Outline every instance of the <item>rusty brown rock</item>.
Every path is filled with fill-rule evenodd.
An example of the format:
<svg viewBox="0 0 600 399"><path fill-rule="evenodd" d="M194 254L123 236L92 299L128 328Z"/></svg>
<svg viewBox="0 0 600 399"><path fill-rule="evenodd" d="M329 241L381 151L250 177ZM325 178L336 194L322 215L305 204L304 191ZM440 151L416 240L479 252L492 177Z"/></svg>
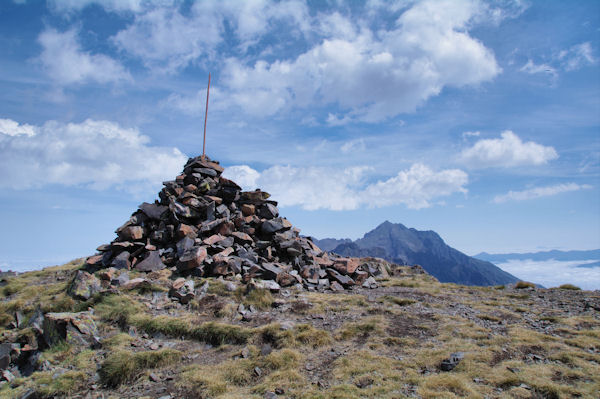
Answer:
<svg viewBox="0 0 600 399"><path fill-rule="evenodd" d="M131 241L136 241L142 239L144 235L144 231L142 227L140 226L129 226L122 229L120 235L124 240Z"/></svg>
<svg viewBox="0 0 600 399"><path fill-rule="evenodd" d="M223 240L225 237L219 234L214 234L207 238L202 241L204 244L208 245L212 245L218 242Z"/></svg>
<svg viewBox="0 0 600 399"><path fill-rule="evenodd" d="M346 275L350 275L355 272L358 267L360 262L358 258L338 258L340 259L335 259L333 263L333 267L339 272Z"/></svg>
<svg viewBox="0 0 600 399"><path fill-rule="evenodd" d="M219 205L222 204L222 198L215 196L206 195L204 198L215 203L215 205Z"/></svg>
<svg viewBox="0 0 600 399"><path fill-rule="evenodd" d="M230 221L225 221L218 226L216 230L217 233L226 236L231 235L235 228L235 225Z"/></svg>
<svg viewBox="0 0 600 399"><path fill-rule="evenodd" d="M178 237L181 238L188 236L187 237L193 238L197 237L197 233L198 231L196 227L181 223L177 228L176 232Z"/></svg>
<svg viewBox="0 0 600 399"><path fill-rule="evenodd" d="M254 241L250 235L246 233L240 232L233 232L230 234L234 237L235 241L243 245L244 244L252 244Z"/></svg>
<svg viewBox="0 0 600 399"><path fill-rule="evenodd" d="M176 290L180 289L184 285L186 281L184 278L180 277L175 280L172 285L172 288Z"/></svg>
<svg viewBox="0 0 600 399"><path fill-rule="evenodd" d="M247 217L255 214L255 206L251 204L243 204L241 207L242 214Z"/></svg>
<svg viewBox="0 0 600 399"><path fill-rule="evenodd" d="M199 247L194 247L184 252L184 253L180 258L177 267L180 270L187 270L195 268L201 266L207 256L207 252L206 247L198 246Z"/></svg>

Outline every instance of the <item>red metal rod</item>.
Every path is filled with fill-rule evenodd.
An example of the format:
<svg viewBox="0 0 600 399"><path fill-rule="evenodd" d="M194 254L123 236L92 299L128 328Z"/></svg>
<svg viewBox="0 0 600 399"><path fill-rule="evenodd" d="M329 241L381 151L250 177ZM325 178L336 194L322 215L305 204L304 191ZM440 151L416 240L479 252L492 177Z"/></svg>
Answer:
<svg viewBox="0 0 600 399"><path fill-rule="evenodd" d="M203 149L202 158L204 161L205 157L205 152L206 134L206 130L207 116L209 97L210 84L211 76L209 71L208 83L207 92L206 106L205 115L204 130Z"/></svg>

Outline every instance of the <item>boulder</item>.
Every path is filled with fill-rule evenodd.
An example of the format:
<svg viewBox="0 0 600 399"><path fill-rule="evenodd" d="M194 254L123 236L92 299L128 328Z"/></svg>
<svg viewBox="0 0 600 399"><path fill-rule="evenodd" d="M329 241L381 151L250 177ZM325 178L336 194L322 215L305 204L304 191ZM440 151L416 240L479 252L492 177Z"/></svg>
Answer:
<svg viewBox="0 0 600 399"><path fill-rule="evenodd" d="M179 262L176 267L180 270L188 270L199 267L202 265L207 256L207 252L206 247L201 246L197 246L191 248L184 252L182 256L179 258Z"/></svg>
<svg viewBox="0 0 600 399"><path fill-rule="evenodd" d="M144 202L139 207L140 210L147 216L152 219L155 219L160 220L162 215L168 210L168 207L155 204L151 204Z"/></svg>
<svg viewBox="0 0 600 399"><path fill-rule="evenodd" d="M68 289L68 294L77 299L86 301L92 297L95 293L100 292L102 288L100 280L93 275L84 271L79 270L72 281Z"/></svg>
<svg viewBox="0 0 600 399"><path fill-rule="evenodd" d="M63 313L49 313L45 314L43 325L43 335L47 344L51 346L62 341L79 346L83 345L88 346L96 345L98 341L98 330L90 312L83 312L73 313L65 312Z"/></svg>
<svg viewBox="0 0 600 399"><path fill-rule="evenodd" d="M167 267L162 261L158 251L150 251L145 259L135 265L135 269L139 271L147 272L151 272L161 270Z"/></svg>

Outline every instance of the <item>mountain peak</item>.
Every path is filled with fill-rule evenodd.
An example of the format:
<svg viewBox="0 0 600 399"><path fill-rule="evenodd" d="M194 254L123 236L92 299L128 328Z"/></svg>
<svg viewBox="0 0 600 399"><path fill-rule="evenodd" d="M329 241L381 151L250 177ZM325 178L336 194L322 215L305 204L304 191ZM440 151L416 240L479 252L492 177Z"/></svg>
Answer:
<svg viewBox="0 0 600 399"><path fill-rule="evenodd" d="M489 262L473 258L447 245L441 237L433 230L422 231L386 220L361 238L355 241L353 246L347 242L334 247L333 251L346 256L377 256L398 264L418 264L440 281L471 285L493 285L511 283L518 279Z"/></svg>

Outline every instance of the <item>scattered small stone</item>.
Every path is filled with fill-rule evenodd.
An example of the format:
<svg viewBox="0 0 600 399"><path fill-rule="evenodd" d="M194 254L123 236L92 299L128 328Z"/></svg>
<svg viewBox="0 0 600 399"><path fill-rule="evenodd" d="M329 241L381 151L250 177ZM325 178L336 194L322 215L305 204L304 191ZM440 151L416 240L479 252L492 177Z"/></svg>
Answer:
<svg viewBox="0 0 600 399"><path fill-rule="evenodd" d="M454 352L456 353L451 353L449 358L443 360L440 365L440 369L443 371L450 371L454 369L460 362L464 357L464 353L462 352Z"/></svg>
<svg viewBox="0 0 600 399"><path fill-rule="evenodd" d="M262 371L257 365L254 369L254 374L255 372L256 376L260 377L262 375Z"/></svg>
<svg viewBox="0 0 600 399"><path fill-rule="evenodd" d="M267 393L266 391L263 397L265 399L277 399L277 394L274 392L268 391Z"/></svg>
<svg viewBox="0 0 600 399"><path fill-rule="evenodd" d="M160 378L154 373L150 373L149 378L152 382L159 382L160 380Z"/></svg>
<svg viewBox="0 0 600 399"><path fill-rule="evenodd" d="M272 348L270 344L264 344L261 348L261 354L262 356L266 356L270 354L272 352Z"/></svg>
<svg viewBox="0 0 600 399"><path fill-rule="evenodd" d="M367 387L373 384L374 380L370 377L366 376L364 376L360 378L355 384L357 387L362 389Z"/></svg>

